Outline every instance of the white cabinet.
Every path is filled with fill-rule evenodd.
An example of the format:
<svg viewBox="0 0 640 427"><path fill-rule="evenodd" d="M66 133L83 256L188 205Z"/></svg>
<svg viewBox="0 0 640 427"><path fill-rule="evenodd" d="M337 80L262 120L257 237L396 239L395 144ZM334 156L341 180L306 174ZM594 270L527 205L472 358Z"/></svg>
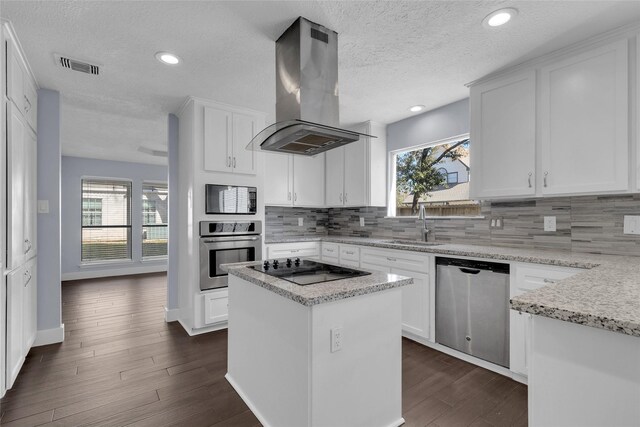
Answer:
<svg viewBox="0 0 640 427"><path fill-rule="evenodd" d="M377 138L362 137L359 141L326 152L326 205L331 207L350 206L386 206L386 126L372 123L366 122L357 127L356 131L367 134L374 134Z"/></svg>
<svg viewBox="0 0 640 427"><path fill-rule="evenodd" d="M582 270L568 268L549 266L542 266L523 264L515 264L513 268L511 279L510 294L511 298L526 292L550 285L579 273ZM514 310L510 310L510 367L511 371L524 376L528 376L529 363L530 357L531 315L530 314L518 312Z"/></svg>
<svg viewBox="0 0 640 427"><path fill-rule="evenodd" d="M24 239L24 245L25 259L29 259L36 255L37 251L37 159L37 141L36 136L30 129L26 132L24 144L24 208L24 231L23 235Z"/></svg>
<svg viewBox="0 0 640 427"><path fill-rule="evenodd" d="M622 40L553 63L540 70L541 99L540 110L543 194L548 195L576 193L591 193L627 190L629 181L628 168L629 141L628 130L629 105L628 98L628 53L627 40Z"/></svg>
<svg viewBox="0 0 640 427"><path fill-rule="evenodd" d="M257 132L257 118L254 116L212 107L204 107L204 167L205 171L226 172L245 174L255 174L256 167L255 162L256 153L252 150L247 150L246 147Z"/></svg>
<svg viewBox="0 0 640 427"><path fill-rule="evenodd" d="M25 357L35 340L37 329L37 265L35 257L25 265L22 277L24 290L23 291L23 303L22 307L23 325L23 352Z"/></svg>
<svg viewBox="0 0 640 427"><path fill-rule="evenodd" d="M23 318L24 281L23 279L24 269L19 267L6 276L7 282L7 352L6 356L7 370L7 388L11 388L21 368L25 358L23 342L24 316Z"/></svg>
<svg viewBox="0 0 640 427"><path fill-rule="evenodd" d="M322 242L321 247L321 260L331 263L340 263L340 245L336 243L328 242Z"/></svg>
<svg viewBox="0 0 640 427"><path fill-rule="evenodd" d="M321 259L322 261L330 263L339 264L349 267L356 268L360 268L360 247L354 245L333 243L334 242L322 242Z"/></svg>
<svg viewBox="0 0 640 427"><path fill-rule="evenodd" d="M265 153L265 204L271 206L286 206L319 207L324 206L325 178L325 153L314 156L289 155Z"/></svg>
<svg viewBox="0 0 640 427"><path fill-rule="evenodd" d="M286 243L270 244L266 246L266 257L269 259L292 258L303 257L320 257L320 242L313 241L311 242L298 242Z"/></svg>
<svg viewBox="0 0 640 427"><path fill-rule="evenodd" d="M22 264L25 260L27 245L25 239L25 222L29 222L24 213L25 201L25 179L26 175L25 146L28 131L21 115L16 107L9 102L7 115L8 120L7 127L7 245L7 254L6 265L9 270L16 268Z"/></svg>
<svg viewBox="0 0 640 427"><path fill-rule="evenodd" d="M223 322L228 321L229 306L228 293L228 289L210 291L204 294L204 325L210 325Z"/></svg>
<svg viewBox="0 0 640 427"><path fill-rule="evenodd" d="M414 284L402 288L402 299L403 303L402 316L402 326L404 331L422 338L428 339L430 334L430 286L429 275L430 255L402 251L361 248L360 253L360 268L396 274L414 278Z"/></svg>
<svg viewBox="0 0 640 427"><path fill-rule="evenodd" d="M529 71L517 75L473 86L471 90L471 146L470 150L472 171L471 190L472 197L482 199L490 197L519 196L529 196L535 193L535 71Z"/></svg>
<svg viewBox="0 0 640 427"><path fill-rule="evenodd" d="M35 131L37 125L36 121L37 117L37 96L36 87L31 78L21 57L18 49L12 38L5 31L6 49L5 53L6 55L7 77L6 94L17 108L21 115L23 115L27 124Z"/></svg>

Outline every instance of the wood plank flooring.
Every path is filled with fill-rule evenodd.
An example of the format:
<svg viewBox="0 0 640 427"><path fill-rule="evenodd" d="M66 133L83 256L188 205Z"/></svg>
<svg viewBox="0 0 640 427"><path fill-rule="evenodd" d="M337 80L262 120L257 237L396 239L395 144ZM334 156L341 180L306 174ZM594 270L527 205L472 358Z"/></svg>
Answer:
<svg viewBox="0 0 640 427"><path fill-rule="evenodd" d="M7 427L44 425L49 426L256 426L261 425L224 378L226 371L226 330L190 338L177 322L168 324L163 321L167 279L163 273L68 282L62 286L63 316L66 337L64 343L33 348L14 386L0 402L0 424ZM405 339L403 343L403 414L407 426L523 426L527 424L526 387L506 378Z"/></svg>

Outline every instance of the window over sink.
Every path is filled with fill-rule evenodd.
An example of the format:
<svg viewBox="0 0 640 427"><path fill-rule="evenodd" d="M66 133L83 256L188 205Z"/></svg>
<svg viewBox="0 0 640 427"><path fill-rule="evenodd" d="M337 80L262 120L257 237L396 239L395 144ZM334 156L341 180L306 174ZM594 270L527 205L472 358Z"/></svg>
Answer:
<svg viewBox="0 0 640 427"><path fill-rule="evenodd" d="M452 138L392 152L390 158L390 164L392 184L391 199L395 196L395 200L391 200L389 211L390 216L417 216L420 206L424 204L428 216L480 216L480 203L475 200L471 200L469 196L469 185L471 178L471 168L469 156L470 141L468 135L462 135Z"/></svg>

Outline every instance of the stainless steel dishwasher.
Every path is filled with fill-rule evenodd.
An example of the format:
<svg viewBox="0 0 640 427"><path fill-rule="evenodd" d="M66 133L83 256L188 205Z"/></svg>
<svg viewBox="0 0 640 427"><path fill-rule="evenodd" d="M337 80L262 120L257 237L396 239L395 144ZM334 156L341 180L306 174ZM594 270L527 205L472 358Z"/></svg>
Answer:
<svg viewBox="0 0 640 427"><path fill-rule="evenodd" d="M509 265L505 264L479 261L445 258L437 257L436 262L436 342L446 346L482 359L509 368Z"/></svg>

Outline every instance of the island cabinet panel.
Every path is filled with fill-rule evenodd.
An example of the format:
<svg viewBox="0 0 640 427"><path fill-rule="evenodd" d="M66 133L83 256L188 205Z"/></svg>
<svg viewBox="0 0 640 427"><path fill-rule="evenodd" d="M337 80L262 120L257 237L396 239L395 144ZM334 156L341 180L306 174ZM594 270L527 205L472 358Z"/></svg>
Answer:
<svg viewBox="0 0 640 427"><path fill-rule="evenodd" d="M431 296L429 274L430 256L426 254L416 253L394 250L389 250L366 248L361 248L360 255L360 268L367 270L391 273L414 278L414 284L402 288L402 324L403 332L417 336L421 338L430 339L430 294Z"/></svg>
<svg viewBox="0 0 640 427"><path fill-rule="evenodd" d="M540 70L541 92L540 114L541 134L543 194L547 195L577 193L591 193L627 190L629 185L628 166L629 143L628 130L628 61L627 40L625 39L554 63Z"/></svg>
<svg viewBox="0 0 640 427"><path fill-rule="evenodd" d="M534 315L532 321L532 353L529 380L529 401L528 408L530 426L573 426L590 427L613 426L637 426L640 419L640 338L633 336L569 322Z"/></svg>
<svg viewBox="0 0 640 427"><path fill-rule="evenodd" d="M471 139L472 143L470 151L473 176L470 184L472 197L482 199L490 197L523 196L535 195L535 71L529 71L516 75L471 87Z"/></svg>
<svg viewBox="0 0 640 427"><path fill-rule="evenodd" d="M511 298L542 287L552 285L559 281L570 277L584 270L550 266L537 266L526 264L513 264L510 292ZM528 376L530 360L531 340L531 323L532 315L514 310L510 310L510 370L524 377Z"/></svg>

